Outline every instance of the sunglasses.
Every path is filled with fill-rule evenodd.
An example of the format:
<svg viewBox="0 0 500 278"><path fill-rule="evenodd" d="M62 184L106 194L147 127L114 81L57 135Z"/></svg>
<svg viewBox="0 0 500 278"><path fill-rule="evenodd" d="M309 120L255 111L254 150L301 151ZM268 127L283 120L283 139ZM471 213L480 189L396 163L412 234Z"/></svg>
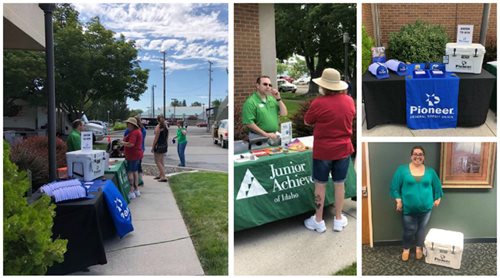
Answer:
<svg viewBox="0 0 500 278"><path fill-rule="evenodd" d="M272 84L268 83L262 83L260 84L266 87L272 87Z"/></svg>

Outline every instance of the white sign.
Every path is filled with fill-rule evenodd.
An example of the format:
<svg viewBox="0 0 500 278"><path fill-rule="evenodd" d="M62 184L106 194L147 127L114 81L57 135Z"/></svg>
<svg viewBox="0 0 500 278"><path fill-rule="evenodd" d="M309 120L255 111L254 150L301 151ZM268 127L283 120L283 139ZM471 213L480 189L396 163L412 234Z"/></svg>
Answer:
<svg viewBox="0 0 500 278"><path fill-rule="evenodd" d="M472 44L473 34L474 25L458 25L457 30L457 43L462 44Z"/></svg>
<svg viewBox="0 0 500 278"><path fill-rule="evenodd" d="M286 122L281 124L281 146L283 147L287 146L290 142L292 138L292 122Z"/></svg>
<svg viewBox="0 0 500 278"><path fill-rule="evenodd" d="M91 132L85 131L87 132L81 132L81 150L85 152L86 151L92 151L93 146L92 143L92 132Z"/></svg>

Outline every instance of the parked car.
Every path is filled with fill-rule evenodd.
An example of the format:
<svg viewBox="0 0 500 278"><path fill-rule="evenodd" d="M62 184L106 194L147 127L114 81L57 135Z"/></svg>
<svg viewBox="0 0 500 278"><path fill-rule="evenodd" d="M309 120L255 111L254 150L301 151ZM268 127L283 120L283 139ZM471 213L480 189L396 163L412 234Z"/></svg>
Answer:
<svg viewBox="0 0 500 278"><path fill-rule="evenodd" d="M107 135L109 131L108 128L108 124L105 122L98 120L89 120L89 123L97 124L103 127L104 127L104 131L105 135Z"/></svg>
<svg viewBox="0 0 500 278"><path fill-rule="evenodd" d="M310 81L311 78L308 76L304 76L306 77L302 77L294 81L293 84L300 85L308 85Z"/></svg>
<svg viewBox="0 0 500 278"><path fill-rule="evenodd" d="M281 92L290 92L295 93L297 89L296 85L293 84L283 79L279 79L277 80L278 90Z"/></svg>
<svg viewBox="0 0 500 278"><path fill-rule="evenodd" d="M294 82L294 78L284 75L280 75L279 77L278 75L278 79L283 79L289 82L289 83L293 83Z"/></svg>
<svg viewBox="0 0 500 278"><path fill-rule="evenodd" d="M221 120L218 124L214 125L214 131L213 136L214 144L218 144L223 148L227 148L228 146L228 119L223 119L225 120Z"/></svg>
<svg viewBox="0 0 500 278"><path fill-rule="evenodd" d="M198 127L207 127L208 123L207 125L207 122L200 122L195 125Z"/></svg>
<svg viewBox="0 0 500 278"><path fill-rule="evenodd" d="M91 123L88 119L84 113L81 118L81 120L85 123L84 126L84 131L91 131L93 134L93 142L103 140L105 135L105 129L102 125L94 123Z"/></svg>

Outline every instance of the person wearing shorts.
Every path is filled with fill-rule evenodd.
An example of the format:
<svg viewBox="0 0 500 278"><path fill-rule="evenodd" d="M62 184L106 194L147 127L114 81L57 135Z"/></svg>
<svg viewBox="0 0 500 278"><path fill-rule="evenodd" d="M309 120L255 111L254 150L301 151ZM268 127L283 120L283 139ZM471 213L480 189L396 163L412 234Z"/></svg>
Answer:
<svg viewBox="0 0 500 278"><path fill-rule="evenodd" d="M124 137L123 142L125 155L125 159L127 162L127 173L130 184L130 191L128 196L130 200L140 196L140 192L138 188L139 172L138 174L140 162L143 156L142 145L142 134L139 128L136 117L131 117L126 121L127 127L130 131L128 135Z"/></svg>
<svg viewBox="0 0 500 278"><path fill-rule="evenodd" d="M313 80L320 88L320 96L313 100L309 109L304 116L305 125L313 126L314 143L313 148L313 177L315 184L315 203L316 213L303 222L307 229L322 233L326 231L326 226L323 216L326 187L330 174L333 180L335 195L335 214L333 222L333 230L339 232L348 224L348 218L342 213L344 201L344 182L346 178L351 154L355 151L351 141L352 131L352 125L355 114L354 100L347 93L348 84L340 79L339 71L328 67L323 72L322 76Z"/></svg>

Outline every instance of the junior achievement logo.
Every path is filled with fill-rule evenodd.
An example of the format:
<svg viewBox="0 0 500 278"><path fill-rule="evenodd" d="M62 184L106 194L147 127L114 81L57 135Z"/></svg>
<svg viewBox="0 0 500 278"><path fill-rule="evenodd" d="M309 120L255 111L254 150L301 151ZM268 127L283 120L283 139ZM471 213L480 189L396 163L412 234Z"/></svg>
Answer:
<svg viewBox="0 0 500 278"><path fill-rule="evenodd" d="M244 199L257 196L264 195L268 193L259 182L255 177L252 172L248 169L247 169L236 198L236 200Z"/></svg>

